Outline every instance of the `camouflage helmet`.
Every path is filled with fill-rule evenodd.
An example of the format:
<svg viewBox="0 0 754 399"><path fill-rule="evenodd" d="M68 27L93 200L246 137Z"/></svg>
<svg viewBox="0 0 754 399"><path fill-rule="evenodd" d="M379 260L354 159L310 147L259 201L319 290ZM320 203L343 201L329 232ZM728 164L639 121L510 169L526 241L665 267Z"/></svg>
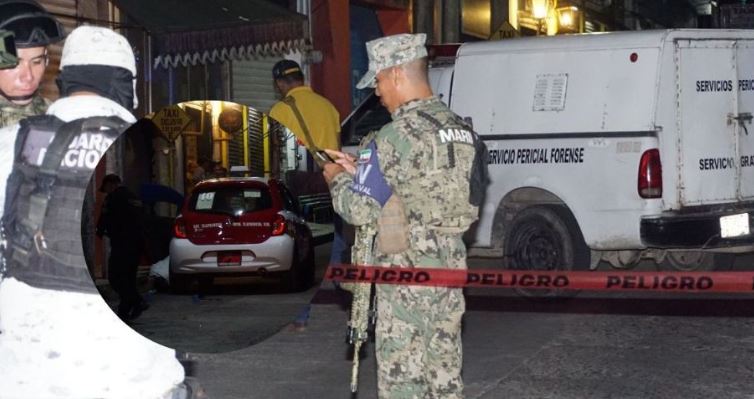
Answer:
<svg viewBox="0 0 754 399"><path fill-rule="evenodd" d="M366 43L366 48L369 59L369 69L357 85L358 90L368 87L375 87L375 80L377 73L384 69L403 64L422 58L427 57L427 51L425 46L426 34L421 33L417 34L399 34L385 37L373 40Z"/></svg>
<svg viewBox="0 0 754 399"><path fill-rule="evenodd" d="M16 52L13 32L5 30L0 30L0 69L3 69L15 67L17 64L17 56Z"/></svg>
<svg viewBox="0 0 754 399"><path fill-rule="evenodd" d="M0 30L7 30L13 32L15 36L15 44L17 48L28 48L45 46L60 41L64 36L64 30L61 24L48 12L36 2L32 0L0 0Z"/></svg>

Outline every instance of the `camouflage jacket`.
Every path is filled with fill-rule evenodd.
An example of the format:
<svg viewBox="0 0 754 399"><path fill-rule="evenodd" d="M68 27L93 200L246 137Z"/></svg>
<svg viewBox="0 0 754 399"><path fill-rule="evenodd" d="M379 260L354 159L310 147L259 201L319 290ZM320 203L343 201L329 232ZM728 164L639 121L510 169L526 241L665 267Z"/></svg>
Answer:
<svg viewBox="0 0 754 399"><path fill-rule="evenodd" d="M344 173L337 175L330 186L335 209L345 220L361 229L376 231L376 225L383 205L391 194L397 194L404 202L409 220L410 242L408 253L394 257L373 251L375 264L397 264L407 262L415 265L442 266L439 254L437 235L452 235L460 240L460 236L477 217L478 209L469 203L469 177L474 155L473 135L467 131L457 116L435 97L415 100L401 106L392 114L393 122L383 127L369 145L359 151L359 162L356 176L352 177ZM370 181L382 178L386 188ZM356 239L357 245L368 241ZM355 253L359 250L364 248L354 248Z"/></svg>
<svg viewBox="0 0 754 399"><path fill-rule="evenodd" d="M44 114L50 103L49 101L38 94L37 93L29 104L22 106L17 105L8 100L4 97L0 95L0 127L12 126L22 119L23 119L29 116Z"/></svg>

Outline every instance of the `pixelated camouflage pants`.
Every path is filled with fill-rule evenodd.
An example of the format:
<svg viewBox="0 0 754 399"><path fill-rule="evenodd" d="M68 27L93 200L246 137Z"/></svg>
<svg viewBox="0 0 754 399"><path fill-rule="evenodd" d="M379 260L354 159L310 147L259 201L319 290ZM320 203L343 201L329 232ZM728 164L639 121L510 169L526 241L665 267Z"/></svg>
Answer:
<svg viewBox="0 0 754 399"><path fill-rule="evenodd" d="M379 397L384 399L435 398L462 398L463 385L461 376L462 358L461 335L461 319L465 309L465 303L461 289L454 289L427 287L392 286L383 285L377 287L378 303L377 303L378 315L376 330L376 353L378 365L378 379Z"/></svg>
<svg viewBox="0 0 754 399"><path fill-rule="evenodd" d="M466 307L462 290L449 288L388 285L377 285L376 355L378 364L378 381L379 397L383 399L435 398L452 399L463 398L461 328L461 320ZM436 234L432 231L423 229L412 229L412 250L389 258L377 255L381 265L387 264L418 267L466 269L466 253L465 246L459 235Z"/></svg>

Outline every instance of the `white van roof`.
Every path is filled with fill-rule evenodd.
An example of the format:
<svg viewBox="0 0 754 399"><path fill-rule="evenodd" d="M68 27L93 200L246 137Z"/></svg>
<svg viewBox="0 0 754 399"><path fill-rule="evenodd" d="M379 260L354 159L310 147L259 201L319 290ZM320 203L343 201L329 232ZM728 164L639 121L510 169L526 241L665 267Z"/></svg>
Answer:
<svg viewBox="0 0 754 399"><path fill-rule="evenodd" d="M502 40L466 43L459 48L458 56L475 55L504 51L541 52L551 49L563 50L568 49L640 48L655 47L661 47L665 41L681 38L696 39L700 38L715 39L727 39L754 38L754 30L714 29L676 29L672 30L656 30L634 31L606 32L549 36L533 36Z"/></svg>

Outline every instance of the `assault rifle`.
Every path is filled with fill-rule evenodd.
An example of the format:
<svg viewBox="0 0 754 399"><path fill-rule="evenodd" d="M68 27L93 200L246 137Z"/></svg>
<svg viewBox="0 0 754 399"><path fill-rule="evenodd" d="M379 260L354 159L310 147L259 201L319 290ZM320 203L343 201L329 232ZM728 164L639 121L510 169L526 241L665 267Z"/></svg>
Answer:
<svg viewBox="0 0 754 399"><path fill-rule="evenodd" d="M351 307L347 336L349 344L353 345L353 362L351 380L351 392L356 394L358 387L359 354L362 344L368 341L370 325L373 327L375 320L374 302L375 298L372 294L373 288L373 283L353 283L348 289L352 291L353 297Z"/></svg>
<svg viewBox="0 0 754 399"><path fill-rule="evenodd" d="M340 286L353 294L347 337L348 343L353 345L353 363L351 385L351 392L356 393L358 386L359 353L362 345L368 340L370 325L374 325L376 316L374 298L372 294L373 283L344 283ZM370 265L374 239L376 232L373 226L358 226L356 230L355 241L352 247L352 260L357 265Z"/></svg>

